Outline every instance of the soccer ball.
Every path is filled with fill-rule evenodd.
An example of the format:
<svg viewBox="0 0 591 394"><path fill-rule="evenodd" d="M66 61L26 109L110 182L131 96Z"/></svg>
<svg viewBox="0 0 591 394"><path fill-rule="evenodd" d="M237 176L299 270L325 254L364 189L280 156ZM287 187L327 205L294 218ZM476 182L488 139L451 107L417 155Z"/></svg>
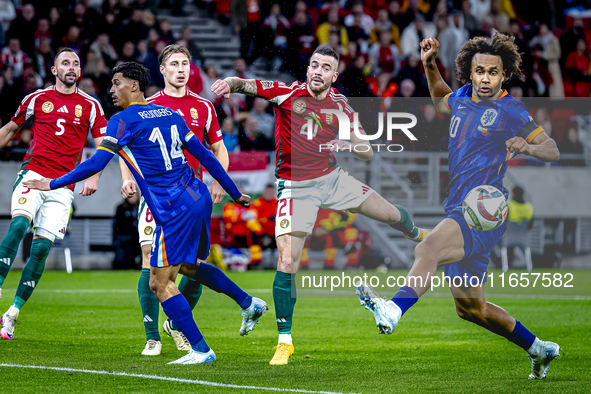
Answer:
<svg viewBox="0 0 591 394"><path fill-rule="evenodd" d="M507 216L508 212L507 202L502 192L493 186L483 185L472 189L465 198L462 204L462 210L464 218L469 225L477 230L484 231L489 231L497 228L502 225Z"/></svg>

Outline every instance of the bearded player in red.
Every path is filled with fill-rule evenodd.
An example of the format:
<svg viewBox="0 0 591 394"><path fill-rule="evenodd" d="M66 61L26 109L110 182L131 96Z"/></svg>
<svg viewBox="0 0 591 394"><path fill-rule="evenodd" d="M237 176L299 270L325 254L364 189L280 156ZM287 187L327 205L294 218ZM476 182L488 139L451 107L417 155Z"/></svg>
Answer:
<svg viewBox="0 0 591 394"><path fill-rule="evenodd" d="M90 131L95 143L99 147L106 130L107 123L100 103L89 95L79 90L76 85L81 73L80 59L72 49L66 48L56 54L52 71L56 78L56 84L45 89L39 90L25 97L11 121L0 129L0 149L7 145L26 122L32 119L34 139L27 153L13 188L11 207L12 218L9 230L0 245L0 288L3 283L17 254L19 245L32 222L34 230L29 259L23 269L13 304L1 318L0 338L8 340L14 339L14 326L20 310L31 295L43 273L47 256L55 239L63 239L68 221L73 197L74 185L51 191L32 190L23 186L22 182L28 180L59 177L74 169L79 163L87 136ZM96 191L100 174L96 174L85 182L79 194L89 196Z"/></svg>
<svg viewBox="0 0 591 394"><path fill-rule="evenodd" d="M159 56L160 69L165 81L165 88L148 99L148 102L167 107L173 110L183 117L189 128L201 142L207 141L214 155L226 171L228 167L229 159L213 104L190 90L186 86L189 79L191 56L186 47L178 45L168 45ZM142 271L138 284L138 292L146 336L146 344L142 354L152 356L161 354L161 338L158 330L159 302L149 287L152 234L156 226L154 219L143 197L140 202L138 228L143 260ZM178 288L189 303L190 307L194 309L200 297L203 284L219 292L224 292L223 288L217 288L207 281L207 270L218 270L216 267L201 263L197 280L183 276ZM190 344L180 330L179 331L169 319L164 322L164 331L173 338L178 350L191 350ZM125 164L121 166L123 184L121 193L124 199L135 193L137 188L128 168ZM214 205L220 203L225 195L225 190L215 180L209 188ZM193 169L197 177L202 179L202 164L186 150L184 153L188 163ZM247 335L245 320L240 331L240 335ZM247 319L250 313L244 308L243 319ZM222 272L216 272L221 277L230 281ZM258 298L253 297L254 303L260 302Z"/></svg>
<svg viewBox="0 0 591 394"><path fill-rule="evenodd" d="M327 45L321 45L313 53L307 71L307 83L294 82L290 86L274 81L245 80L233 77L217 81L211 86L215 94L227 96L231 93L242 93L267 99L273 104L276 116L276 126L275 131L277 164L276 173L277 196L276 239L279 252L278 266L273 286L273 292L279 336L276 352L269 364L276 365L285 365L294 351L291 335L292 318L295 302L295 275L299 265L306 236L312 232L319 208L348 211L361 214L387 224L403 233L409 239L419 242L430 232L416 227L407 211L401 206L391 204L373 190L351 176L337 165L333 151L350 150L358 159L369 160L374 154L369 142L361 139L351 132L351 141L336 140L339 130L337 116L320 112L324 109L340 110L346 114L350 124L354 124L354 113L346 98L330 85L338 78L339 56ZM309 118L316 118L321 125L312 139L308 138L307 124ZM327 145L330 149L318 149Z"/></svg>

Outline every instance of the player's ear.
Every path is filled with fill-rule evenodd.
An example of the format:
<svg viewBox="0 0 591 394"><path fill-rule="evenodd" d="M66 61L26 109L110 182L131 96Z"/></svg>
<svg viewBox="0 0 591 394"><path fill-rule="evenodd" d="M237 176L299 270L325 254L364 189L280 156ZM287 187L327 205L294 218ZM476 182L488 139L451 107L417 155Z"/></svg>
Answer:
<svg viewBox="0 0 591 394"><path fill-rule="evenodd" d="M51 69L52 74L55 76L57 75L57 70L55 66L52 66Z"/></svg>
<svg viewBox="0 0 591 394"><path fill-rule="evenodd" d="M332 83L334 83L338 77L339 73L336 71L335 71L332 78Z"/></svg>
<svg viewBox="0 0 591 394"><path fill-rule="evenodd" d="M160 69L161 74L164 75L164 71L165 69L164 65L160 65L159 69Z"/></svg>

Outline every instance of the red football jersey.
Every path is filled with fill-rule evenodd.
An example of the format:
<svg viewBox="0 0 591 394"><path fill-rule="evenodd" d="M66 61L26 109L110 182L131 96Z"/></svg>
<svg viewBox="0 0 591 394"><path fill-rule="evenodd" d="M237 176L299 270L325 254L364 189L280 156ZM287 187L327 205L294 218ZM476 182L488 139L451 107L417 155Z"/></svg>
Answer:
<svg viewBox="0 0 591 394"><path fill-rule="evenodd" d="M332 114L322 114L320 109L334 109L343 111L348 117L352 128L355 114L348 104L348 100L335 89L331 87L325 99L317 100L310 95L307 89L307 83L294 82L288 86L283 83L272 81L262 81L256 80L257 90L257 95L270 101L273 105L275 110L276 168L275 175L279 178L291 180L304 180L317 178L332 172L337 166L336 157L326 148L320 149L320 145L324 145L338 136L339 124L337 117ZM310 141L308 138L307 123L312 118L319 121L313 122L315 135Z"/></svg>
<svg viewBox="0 0 591 394"><path fill-rule="evenodd" d="M148 102L167 107L178 113L183 117L189 128L202 143L205 137L210 145L223 139L213 104L208 100L203 98L187 89L184 97L173 97L165 94L164 89L147 99ZM194 170L197 176L202 180L202 172L201 165L196 158L192 156L189 152L184 151L188 163Z"/></svg>
<svg viewBox="0 0 591 394"><path fill-rule="evenodd" d="M60 93L54 85L45 89L39 90L25 97L11 120L21 127L27 120L33 118L32 132L34 137L30 148L25 156L22 169L32 170L45 177L55 179L73 170L79 163L89 130L94 139L105 135L107 123L102 107L98 101L76 87L75 93L67 94ZM74 190L74 185L69 185L70 190Z"/></svg>

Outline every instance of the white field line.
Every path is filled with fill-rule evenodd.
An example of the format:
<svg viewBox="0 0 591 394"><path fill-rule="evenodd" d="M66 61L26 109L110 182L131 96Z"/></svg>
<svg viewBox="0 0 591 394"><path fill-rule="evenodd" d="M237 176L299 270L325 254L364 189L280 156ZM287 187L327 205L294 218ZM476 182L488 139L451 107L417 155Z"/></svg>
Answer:
<svg viewBox="0 0 591 394"><path fill-rule="evenodd" d="M486 298L527 299L546 299L579 300L591 300L591 296L579 295L546 295L524 294L500 294L486 293ZM34 293L51 293L82 294L107 293L137 293L136 289L36 289ZM305 294L349 296L353 298L354 294L354 290L334 290L336 291L313 289L298 289L298 292ZM431 293L427 292L425 298L451 298L451 293ZM272 288L266 289L242 289L248 293L272 293ZM6 292L16 291L16 289L2 289ZM302 298L312 298L304 295ZM205 290L210 291L206 286Z"/></svg>
<svg viewBox="0 0 591 394"><path fill-rule="evenodd" d="M217 387L244 389L253 389L269 391L282 392L307 393L312 394L344 394L339 392L321 391L314 391L299 389L293 389L270 387L265 387L229 384L197 380L184 379L172 377L153 375L137 374L133 374L122 372L112 372L100 370L75 369L73 368L26 365L0 363L0 367L6 367L48 370L70 372L88 373L93 374L130 377L158 380L185 383Z"/></svg>

